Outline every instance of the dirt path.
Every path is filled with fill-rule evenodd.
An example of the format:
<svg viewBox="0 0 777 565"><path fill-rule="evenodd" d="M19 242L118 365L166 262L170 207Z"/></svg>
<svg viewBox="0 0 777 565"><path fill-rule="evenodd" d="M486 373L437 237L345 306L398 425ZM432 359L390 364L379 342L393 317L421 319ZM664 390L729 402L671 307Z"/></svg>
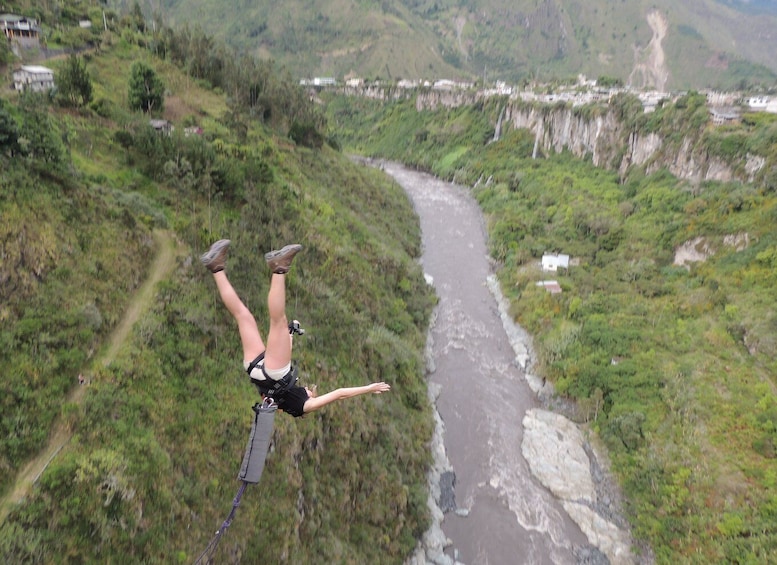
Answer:
<svg viewBox="0 0 777 565"><path fill-rule="evenodd" d="M159 248L158 254L151 268L147 279L136 292L123 318L110 336L107 347L93 363L107 366L113 361L135 323L150 306L155 295L157 283L169 276L175 266L176 246L174 239L168 232L156 230L153 235ZM61 418L56 418L47 446L21 469L8 495L0 499L0 524L4 522L12 508L21 501L41 475L48 465L67 444L72 434ZM83 400L87 386L75 386L65 402L80 404Z"/></svg>

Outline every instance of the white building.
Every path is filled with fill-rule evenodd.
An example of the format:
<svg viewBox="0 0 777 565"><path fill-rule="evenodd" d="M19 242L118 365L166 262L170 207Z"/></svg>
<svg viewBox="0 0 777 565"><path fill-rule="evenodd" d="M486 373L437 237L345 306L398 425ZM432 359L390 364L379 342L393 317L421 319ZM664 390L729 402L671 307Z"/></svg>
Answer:
<svg viewBox="0 0 777 565"><path fill-rule="evenodd" d="M418 87L420 81L409 80L411 79L402 79L397 82L397 88L408 89L413 89Z"/></svg>
<svg viewBox="0 0 777 565"><path fill-rule="evenodd" d="M39 92L48 90L54 87L54 74L52 70L43 66L27 65L13 72L14 88L18 91L30 90L34 92Z"/></svg>
<svg viewBox="0 0 777 565"><path fill-rule="evenodd" d="M558 294L562 293L562 289L557 280L550 280L548 281L541 281L536 283L536 286L545 288L546 291L552 294Z"/></svg>
<svg viewBox="0 0 777 565"><path fill-rule="evenodd" d="M769 103L769 96L755 96L747 99L747 104L752 110L756 110L765 111Z"/></svg>
<svg viewBox="0 0 777 565"><path fill-rule="evenodd" d="M551 254L545 253L542 258L542 270L548 272L556 272L560 268L569 269L569 255L563 254Z"/></svg>

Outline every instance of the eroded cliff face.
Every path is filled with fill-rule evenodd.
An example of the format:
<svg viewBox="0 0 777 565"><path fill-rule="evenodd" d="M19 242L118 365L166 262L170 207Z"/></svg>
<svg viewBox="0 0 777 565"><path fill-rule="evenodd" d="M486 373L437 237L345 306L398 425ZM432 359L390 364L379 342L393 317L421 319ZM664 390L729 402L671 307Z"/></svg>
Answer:
<svg viewBox="0 0 777 565"><path fill-rule="evenodd" d="M550 151L560 152L566 149L581 158L590 157L596 166L609 167L618 152L621 145L622 129L612 113L587 119L574 115L571 109L561 108L523 108L509 103L504 114L504 122L517 129L527 129L532 132L538 140L539 146L546 153Z"/></svg>
<svg viewBox="0 0 777 565"><path fill-rule="evenodd" d="M614 111L605 109L601 112L588 112L560 104L553 106L531 104L517 100L509 100L499 113L498 123L494 124L497 138L508 128L527 129L535 135L538 149L545 154L567 150L578 158L591 160L594 165L618 171L624 177L632 166L644 167L648 175L666 167L676 177L695 183L708 180L723 181L738 180L750 183L766 161L758 155L748 155L743 163L730 163L709 155L698 136L694 137L687 136L681 140L669 142L658 134L627 130ZM415 107L419 112L470 105L486 100L482 93L463 90L440 91L432 90L415 93ZM393 88L380 92L352 93L387 100L412 97L412 91Z"/></svg>
<svg viewBox="0 0 777 565"><path fill-rule="evenodd" d="M618 170L623 177L631 166L644 166L648 174L666 167L674 176L696 182L707 180L728 181L735 177L731 165L708 155L698 141L687 137L683 139L678 149L669 148L663 139L655 133L641 133L637 131L627 131L611 110L602 115L589 118L581 115L570 108L562 107L539 109L509 104L505 112L505 121L513 127L528 129L538 136L540 147L546 152L568 150L578 158L590 158L595 166Z"/></svg>

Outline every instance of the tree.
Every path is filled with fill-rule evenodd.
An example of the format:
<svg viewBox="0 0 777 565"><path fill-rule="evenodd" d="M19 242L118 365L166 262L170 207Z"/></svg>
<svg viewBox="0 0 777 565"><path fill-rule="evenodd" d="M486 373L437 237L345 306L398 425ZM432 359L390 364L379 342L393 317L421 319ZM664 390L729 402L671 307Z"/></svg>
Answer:
<svg viewBox="0 0 777 565"><path fill-rule="evenodd" d="M10 42L6 41L0 41L0 65L7 65L15 60L15 56L10 46Z"/></svg>
<svg viewBox="0 0 777 565"><path fill-rule="evenodd" d="M22 111L22 126L20 130L19 143L22 152L31 160L43 162L57 166L65 163L66 149L62 139L60 131L56 123L49 114L46 105L46 99L38 93L26 93L20 101L20 107Z"/></svg>
<svg viewBox="0 0 777 565"><path fill-rule="evenodd" d="M0 153L12 157L19 152L19 145L18 141L19 135L19 128L17 123L5 106L4 102L0 101Z"/></svg>
<svg viewBox="0 0 777 565"><path fill-rule="evenodd" d="M139 61L132 64L130 71L129 89L128 96L130 108L134 110L141 110L146 113L149 113L156 110L161 111L163 108L164 84L153 69L148 65Z"/></svg>
<svg viewBox="0 0 777 565"><path fill-rule="evenodd" d="M62 104L71 106L80 107L89 103L92 99L92 84L90 74L86 68L86 64L82 57L71 54L62 70L56 76L55 81L57 88L57 96Z"/></svg>

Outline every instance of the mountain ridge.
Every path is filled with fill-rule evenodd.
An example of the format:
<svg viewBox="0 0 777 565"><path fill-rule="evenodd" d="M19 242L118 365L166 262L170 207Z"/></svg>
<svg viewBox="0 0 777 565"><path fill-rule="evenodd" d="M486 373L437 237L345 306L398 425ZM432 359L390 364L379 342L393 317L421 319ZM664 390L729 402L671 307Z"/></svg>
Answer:
<svg viewBox="0 0 777 565"><path fill-rule="evenodd" d="M666 22L659 44L665 61L666 87L675 90L706 87L724 89L773 85L777 79L777 32L777 8L765 2L695 0L678 5L667 0L619 3L554 0L531 1L479 0L459 4L450 0L387 0L378 4L351 0L290 0L281 5L264 0L230 9L216 0L163 0L162 13L175 25L200 25L204 30L251 54L272 58L287 67L298 78L318 76L381 78L385 79L460 78L513 81L566 79L582 73L592 77L608 76L640 86L658 87L662 80L640 80L643 61L656 47L655 19Z"/></svg>

